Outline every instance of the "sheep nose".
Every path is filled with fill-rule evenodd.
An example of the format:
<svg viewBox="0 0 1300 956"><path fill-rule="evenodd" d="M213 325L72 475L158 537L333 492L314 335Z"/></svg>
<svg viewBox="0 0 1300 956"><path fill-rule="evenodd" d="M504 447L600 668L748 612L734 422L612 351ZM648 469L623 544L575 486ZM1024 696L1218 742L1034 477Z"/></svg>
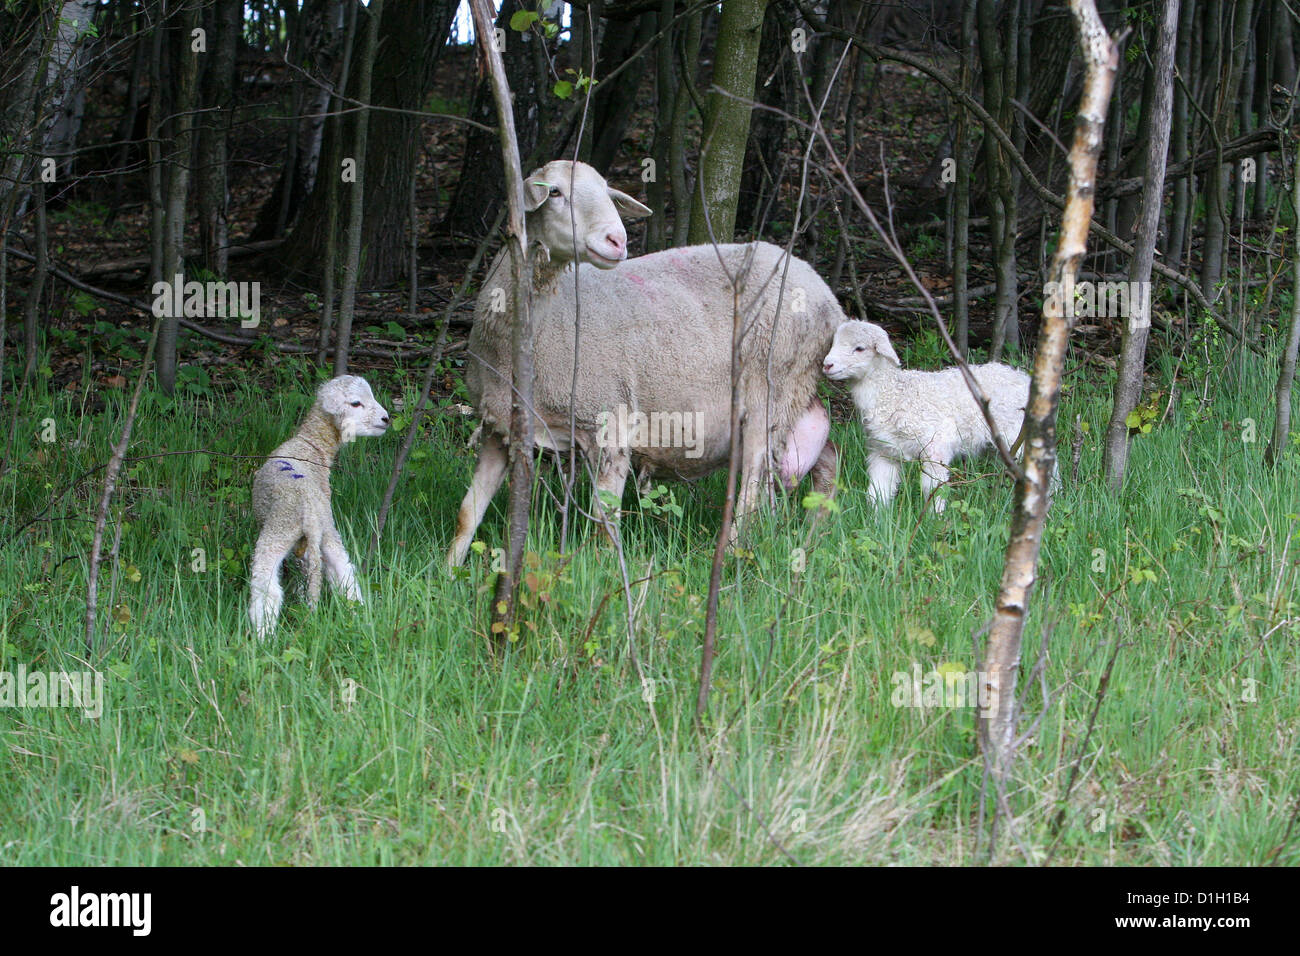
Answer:
<svg viewBox="0 0 1300 956"><path fill-rule="evenodd" d="M625 234L619 234L611 231L606 234L605 239L616 252L621 255L625 253L626 245L626 239Z"/></svg>
<svg viewBox="0 0 1300 956"><path fill-rule="evenodd" d="M385 425L389 424L390 420L389 416L385 414L381 420Z"/></svg>
<svg viewBox="0 0 1300 956"><path fill-rule="evenodd" d="M833 362L824 362L823 367L824 372L830 372L833 368Z"/></svg>

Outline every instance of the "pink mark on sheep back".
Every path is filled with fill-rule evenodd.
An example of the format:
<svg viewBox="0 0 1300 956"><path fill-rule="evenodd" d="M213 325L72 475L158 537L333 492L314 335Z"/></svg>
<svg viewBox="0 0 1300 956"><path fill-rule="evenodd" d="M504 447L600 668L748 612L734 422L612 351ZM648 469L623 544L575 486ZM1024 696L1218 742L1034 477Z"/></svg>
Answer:
<svg viewBox="0 0 1300 956"><path fill-rule="evenodd" d="M779 469L782 482L788 489L793 489L816 463L829 436L830 422L827 412L820 402L814 399L807 410L796 422L787 441L787 446L780 462Z"/></svg>

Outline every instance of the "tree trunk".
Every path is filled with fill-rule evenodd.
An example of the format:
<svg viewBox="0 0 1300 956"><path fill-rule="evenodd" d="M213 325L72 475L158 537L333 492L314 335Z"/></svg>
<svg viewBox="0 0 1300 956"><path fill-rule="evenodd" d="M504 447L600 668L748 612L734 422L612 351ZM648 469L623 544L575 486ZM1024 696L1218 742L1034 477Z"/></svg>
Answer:
<svg viewBox="0 0 1300 956"><path fill-rule="evenodd" d="M355 180L349 184L349 219L333 373L336 377L346 374L360 263L365 204L366 164L362 158L367 156L368 137L372 110L362 109L355 124L355 139L352 155L357 158ZM363 105L372 103L372 78L378 44L378 36L382 27L383 0L373 0L369 6L365 48L360 60L358 99Z"/></svg>
<svg viewBox="0 0 1300 956"><path fill-rule="evenodd" d="M645 253L658 252L666 247L668 234L669 150L672 134L672 121L677 95L685 95L673 69L673 21L675 0L662 0L655 22L655 28L660 34L655 53L655 132L651 152L655 176L647 183L647 201L655 213L647 223Z"/></svg>
<svg viewBox="0 0 1300 956"><path fill-rule="evenodd" d="M508 239L514 284L512 343L512 386L517 399L512 405L510 432L509 546L504 571L497 579L493 602L492 631L496 643L510 639L514 620L516 586L521 577L531 502L533 462L533 388L534 382L531 271L528 267L528 245L524 207L523 178L514 126L510 91L503 58L490 41L491 8L487 0L470 0L479 43L487 63L498 120L499 150L506 175L506 198L509 211Z"/></svg>
<svg viewBox="0 0 1300 956"><path fill-rule="evenodd" d="M1231 45L1226 57L1221 58L1228 81L1221 89L1210 89L1209 94L1215 102L1215 119L1219 146L1230 138L1237 109L1237 93L1244 68L1254 0L1239 0L1231 5L1230 18L1223 17L1222 3L1216 0L1213 10L1220 15L1224 33L1231 27ZM1221 163L1208 173L1206 196L1206 221L1201 282L1202 293L1213 301L1215 290L1223 273L1226 237L1230 223L1229 214L1229 168ZM1218 44L1222 49L1222 36Z"/></svg>
<svg viewBox="0 0 1300 956"><path fill-rule="evenodd" d="M1070 180L1059 240L1049 275L1059 291L1045 301L1024 428L1023 476L1017 483L1005 564L988 639L982 677L989 695L988 706L981 711L979 722L980 745L998 790L999 807L1005 810L1005 789L1014 758L1016 719L1016 693L1022 636L1036 574L1048 507L1048 489L1056 458L1056 421L1064 364L1071 325L1060 289L1073 280L1087 248L1086 243L1093 206L1097 163L1102 145L1105 118L1118 62L1118 49L1099 18L1093 0L1070 0L1069 5L1079 26L1086 71L1083 96L1077 112L1075 139L1070 154Z"/></svg>
<svg viewBox="0 0 1300 956"><path fill-rule="evenodd" d="M1281 358L1279 375L1275 393L1275 421L1271 437L1265 452L1264 462L1272 468L1285 453L1289 441L1291 414L1291 394L1297 362L1297 354L1300 349L1300 294L1293 294L1293 304L1289 331ZM1294 176L1292 186L1292 201L1296 222L1300 223L1300 150L1296 155ZM1300 230L1296 230L1293 275L1294 290L1300 290Z"/></svg>
<svg viewBox="0 0 1300 956"><path fill-rule="evenodd" d="M405 111L376 110L352 112L343 124L330 124L325 133L323 147L328 156L333 138L341 135L348 150L355 141L358 117L369 114L368 153L355 157L358 167L364 166L368 194L362 226L362 247L365 251L359 283L367 286L386 285L395 281L407 268L404 238L408 228L407 188L424 131L422 122L409 112L420 112L432 87L433 68L443 47L456 6L451 0L405 0L385 5L379 25L380 49L372 73L373 105ZM301 210L282 254L291 271L311 277L320 276L328 214L327 190L319 179ZM355 76L347 81L350 89L360 88ZM376 16L372 5L367 17ZM354 61L353 72L361 68Z"/></svg>
<svg viewBox="0 0 1300 956"><path fill-rule="evenodd" d="M504 176L495 132L469 126L466 136L465 155L460 175L442 226L449 232L478 240L485 235L503 195ZM494 26L506 31L505 49L500 53L505 66L507 83L512 93L513 121L521 157L531 154L537 143L540 131L539 82L530 52L536 38L527 39L521 34L508 28L511 15L523 7L518 0L504 0ZM491 128L496 125L491 76L483 76L475 91L468 117ZM545 162L554 157L541 157Z"/></svg>
<svg viewBox="0 0 1300 956"><path fill-rule="evenodd" d="M761 225L760 219L763 200L774 189L778 162L787 127L787 120L778 113L767 110L754 110L741 181L736 222L737 231L748 232ZM790 47L790 29L779 3L770 3L765 14L758 56L757 76L763 83L754 96L760 104L779 109L787 108L789 88L783 60ZM823 122L829 125L829 113L823 117Z"/></svg>
<svg viewBox="0 0 1300 956"><path fill-rule="evenodd" d="M200 247L205 267L218 276L226 276L229 239L227 213L228 190L227 175L228 138L233 109L233 89L236 51L242 23L242 3L238 0L216 0L211 11L209 37L211 62L204 76L203 103L206 109L199 132L199 181L198 194Z"/></svg>
<svg viewBox="0 0 1300 956"><path fill-rule="evenodd" d="M1017 309L1018 281L1015 258L1016 214L1015 191L1010 159L994 137L986 133L984 141L991 241L994 254L996 293L990 361L998 361L1004 346L1018 347L1018 326ZM994 0L978 0L977 9L979 47L986 109L1002 129L1010 131L1013 122L1012 85L1007 76L1015 77L1014 62L1016 56L1017 34L1010 27L1005 45L999 41L996 6ZM1014 0L1010 9L1019 10L1019 1Z"/></svg>
<svg viewBox="0 0 1300 956"><path fill-rule="evenodd" d="M200 56L191 49L191 32L198 23L197 0L182 0L171 50L176 80L176 93L173 108L170 166L166 188L162 269L162 280L173 284L184 272L183 252L194 122L194 110ZM155 354L158 386L167 395L173 394L177 372L177 340L180 315L165 315L160 325Z"/></svg>
<svg viewBox="0 0 1300 956"><path fill-rule="evenodd" d="M607 174L623 143L625 131L636 105L637 93L643 79L646 65L633 65L611 80L600 82L594 87L588 124L591 140L588 162L603 175ZM655 14L647 13L634 20L612 23L607 26L596 74L598 81L627 60L650 40L655 31Z"/></svg>
<svg viewBox="0 0 1300 956"><path fill-rule="evenodd" d="M702 143L697 185L693 195L690 244L708 244L711 236L722 244L733 239L740 183L749 131L757 61L767 0L730 0L723 5L716 48L713 85L729 94L710 92Z"/></svg>
<svg viewBox="0 0 1300 956"><path fill-rule="evenodd" d="M1180 269L1190 218L1192 178L1190 174L1175 180L1169 222L1167 240L1164 250L1166 261L1171 268ZM1191 67L1194 38L1196 6L1195 2L1186 2L1181 8L1175 57L1175 68L1178 76L1182 77L1189 91L1192 87ZM1175 84L1171 129L1172 145L1172 157L1175 164L1186 162L1190 155L1189 137L1189 98L1182 85Z"/></svg>
<svg viewBox="0 0 1300 956"><path fill-rule="evenodd" d="M672 233L673 245L680 248L690 242L691 217L693 206L693 181L689 178L687 168L688 116L692 101L690 94L698 66L702 34L703 12L698 10L686 17L681 40L680 67L683 84L675 103L669 147L670 165L669 171L675 216Z"/></svg>
<svg viewBox="0 0 1300 956"><path fill-rule="evenodd" d="M967 110L958 103L957 128L955 147L955 165L953 236L953 325L956 345L964 359L969 358L969 235L970 181L972 173L971 132L971 120ZM963 90L973 93L974 56L972 47L975 33L975 7L973 2L963 3L961 34L961 63L960 82Z"/></svg>
<svg viewBox="0 0 1300 956"><path fill-rule="evenodd" d="M1154 67L1155 80L1150 103L1144 190L1128 279L1148 291L1163 200L1165 168L1172 114L1173 66L1180 0L1165 0L1164 18L1157 37ZM1150 294L1145 291L1129 302L1130 313L1124 324L1112 413L1105 438L1104 467L1107 480L1116 491L1122 487L1129 448L1127 417L1138 404L1142 390L1145 352L1150 322Z"/></svg>

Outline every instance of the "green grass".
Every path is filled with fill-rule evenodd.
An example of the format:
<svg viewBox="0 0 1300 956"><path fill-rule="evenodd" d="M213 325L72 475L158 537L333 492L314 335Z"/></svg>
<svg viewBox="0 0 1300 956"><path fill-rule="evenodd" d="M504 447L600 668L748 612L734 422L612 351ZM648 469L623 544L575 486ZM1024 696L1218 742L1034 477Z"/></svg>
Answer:
<svg viewBox="0 0 1300 956"><path fill-rule="evenodd" d="M623 532L637 625L633 662L615 552L584 526L561 559L554 509L538 504L521 640L501 657L488 652L491 547L503 543L502 494L463 575L448 575L441 560L473 462L464 444L474 422L440 414L408 466L376 560L362 574L370 603L356 609L331 596L309 614L293 593L274 639L259 645L246 628L247 556L255 535L247 499L255 459L285 437L307 403L313 372L289 362L262 369L256 385L199 381L176 403L146 396L131 444L135 457L202 448L209 453L139 459L125 469L105 547L122 521L119 560L102 565L101 640L91 663L105 672L105 714L92 720L74 709L0 708L0 862L21 864L700 863L976 863L981 782L972 710L892 706L894 673L977 664L971 636L988 618L1000 571L1012 495L990 458L968 464L943 516L921 515L915 470L888 512L866 504L864 454L856 425L836 424L844 466L840 510L810 531L809 517L793 498L761 521L725 571L712 711L703 743L692 726L709 566L720 513L722 478L671 489L684 514L638 507L629 493ZM1045 630L1050 632L1044 686L1030 684L1025 722L1042 717L1016 768L1016 840L999 844L998 862L1051 859L1058 864L1260 864L1282 845L1300 795L1300 693L1296 659L1297 455L1294 443L1275 472L1259 465L1271 417L1271 365L1231 363L1211 376L1208 406L1176 400L1171 416L1134 441L1125 494L1114 496L1099 478L1107 386L1090 367L1072 373L1061 420L1089 425L1078 480L1067 479L1053 507L1025 649L1027 675ZM100 474L73 481L104 458L121 425L125 393L98 389L104 410L89 409L85 390L44 393L38 386L21 411L18 466L0 479L0 655L5 669L82 671L86 561ZM335 509L347 543L361 562L399 436L350 445L335 472ZM1070 799L1065 784L1082 745L1099 677L1116 640L1123 645ZM375 383L380 399L413 398L419 371ZM1275 859L1300 864L1299 833ZM1257 442L1242 442L1244 418L1257 422ZM56 442L39 441L45 418L56 422ZM42 521L25 523L71 485ZM1049 824L1065 808L1059 841Z"/></svg>

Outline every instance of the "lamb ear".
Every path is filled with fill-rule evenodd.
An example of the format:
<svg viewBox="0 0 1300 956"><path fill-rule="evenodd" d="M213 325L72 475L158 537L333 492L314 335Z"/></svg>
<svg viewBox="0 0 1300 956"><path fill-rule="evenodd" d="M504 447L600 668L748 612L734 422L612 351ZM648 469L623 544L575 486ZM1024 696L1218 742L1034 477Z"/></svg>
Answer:
<svg viewBox="0 0 1300 956"><path fill-rule="evenodd" d="M331 416L337 416L341 414L346 406L344 391L336 381L332 380L322 384L317 393L317 399L322 409Z"/></svg>
<svg viewBox="0 0 1300 956"><path fill-rule="evenodd" d="M896 366L901 368L901 361L897 355L887 337L883 335L877 338L876 346L876 350L879 355L893 362Z"/></svg>
<svg viewBox="0 0 1300 956"><path fill-rule="evenodd" d="M616 189L610 187L607 189L609 197L624 218L633 219L648 217L654 214L652 210L629 195Z"/></svg>
<svg viewBox="0 0 1300 956"><path fill-rule="evenodd" d="M538 170L524 182L524 206L525 212L533 212L545 202L549 196L551 184L533 178L542 171Z"/></svg>

